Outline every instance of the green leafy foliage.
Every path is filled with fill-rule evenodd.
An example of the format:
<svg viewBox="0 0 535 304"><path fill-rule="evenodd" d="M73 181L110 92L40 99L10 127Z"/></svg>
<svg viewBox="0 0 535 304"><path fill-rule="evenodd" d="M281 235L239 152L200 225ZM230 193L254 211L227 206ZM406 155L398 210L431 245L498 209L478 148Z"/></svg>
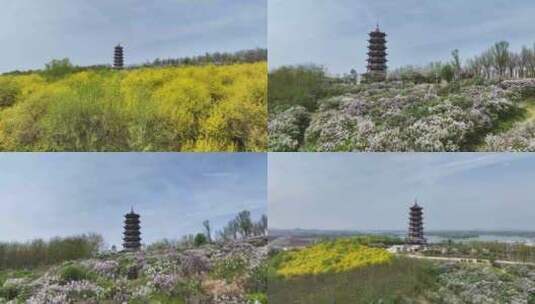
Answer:
<svg viewBox="0 0 535 304"><path fill-rule="evenodd" d="M64 266L59 272L59 276L60 278L63 282L80 281L88 278L88 274L87 270L79 266L69 264L69 265Z"/></svg>
<svg viewBox="0 0 535 304"><path fill-rule="evenodd" d="M453 80L454 76L454 71L453 67L449 64L445 64L442 68L440 75L441 75L441 78L448 82L450 82Z"/></svg>
<svg viewBox="0 0 535 304"><path fill-rule="evenodd" d="M389 263L369 266L345 272L335 272L288 278L270 274L269 281L268 297L271 303L293 303L297 304L314 303L319 304L342 303L403 303L408 300L417 298L422 292L436 289L437 275L435 267L431 264L424 261L409 259L395 258Z"/></svg>
<svg viewBox="0 0 535 304"><path fill-rule="evenodd" d="M274 111L278 112L286 109L292 106L300 105L311 111L316 109L318 100L326 96L326 91L328 88L327 78L322 67L313 66L288 66L279 68L269 73L269 89L268 91L270 112Z"/></svg>
<svg viewBox="0 0 535 304"><path fill-rule="evenodd" d="M249 294L247 297L248 301L251 303L257 303L264 304L268 304L268 298L266 294L262 293L255 293L253 294Z"/></svg>
<svg viewBox="0 0 535 304"><path fill-rule="evenodd" d="M68 58L64 58L59 60L55 59L45 65L45 69L43 75L49 80L55 80L64 77L74 71L74 67Z"/></svg>
<svg viewBox="0 0 535 304"><path fill-rule="evenodd" d="M83 258L89 258L96 255L102 243L102 237L98 235L82 235L80 236L61 238L54 238L47 242L42 240L36 240L26 243L0 243L0 269L21 269L28 268L30 269L45 265L51 265L65 261Z"/></svg>
<svg viewBox="0 0 535 304"><path fill-rule="evenodd" d="M247 283L247 289L256 293L263 293L267 292L268 286L267 277L268 279L269 266L269 262L264 262L251 270Z"/></svg>
<svg viewBox="0 0 535 304"><path fill-rule="evenodd" d="M7 107L12 106L15 102L17 97L20 93L20 91L16 84L12 81L8 79L0 79L0 109L3 107Z"/></svg>
<svg viewBox="0 0 535 304"><path fill-rule="evenodd" d="M214 278L219 279L223 279L229 282L234 280L238 277L244 274L246 270L246 263L243 258L238 256L230 257L222 260L215 264L213 269L211 273Z"/></svg>
<svg viewBox="0 0 535 304"><path fill-rule="evenodd" d="M207 243L208 241L208 240L205 234L201 233L197 233L194 239L194 245L197 247L201 246Z"/></svg>

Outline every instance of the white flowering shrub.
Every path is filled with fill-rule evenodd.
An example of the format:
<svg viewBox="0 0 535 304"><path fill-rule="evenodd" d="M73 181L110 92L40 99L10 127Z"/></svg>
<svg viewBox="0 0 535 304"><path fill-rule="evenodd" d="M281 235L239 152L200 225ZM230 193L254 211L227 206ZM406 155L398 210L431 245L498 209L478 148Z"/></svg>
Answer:
<svg viewBox="0 0 535 304"><path fill-rule="evenodd" d="M92 303L97 303L98 300L102 299L103 289L95 284L85 280L80 281L71 281L65 284L53 283L52 281L48 281L41 287L37 293L28 299L26 303L31 304L54 304L77 303L93 299Z"/></svg>
<svg viewBox="0 0 535 304"><path fill-rule="evenodd" d="M295 108L271 116L269 130L271 151L296 151L300 149L311 151L465 151L473 149L475 143L484 141L485 135L495 128L501 120L519 110L519 93L493 85L482 86L478 85L460 86L446 90L439 84L422 84L414 85L397 83L384 83L362 84L360 90L352 90L358 92L325 99L318 102L318 110L314 113L309 114L309 123L304 129L304 142L299 142L302 124L298 127Z"/></svg>
<svg viewBox="0 0 535 304"><path fill-rule="evenodd" d="M111 260L106 260L104 261L98 261L94 264L92 269L97 273L103 276L110 278L114 278L118 275L119 269L119 264L117 261Z"/></svg>
<svg viewBox="0 0 535 304"><path fill-rule="evenodd" d="M295 106L281 113L269 121L268 127L268 131L270 135L269 140L269 149L275 151L283 151L287 152L296 151L302 143L302 141L304 130L308 124L309 118L309 114L305 108L301 106Z"/></svg>
<svg viewBox="0 0 535 304"><path fill-rule="evenodd" d="M535 152L535 122L531 121L526 123L516 125L510 130L504 133L497 135L487 135L485 139L485 144L482 150L485 151L494 151L527 152Z"/></svg>

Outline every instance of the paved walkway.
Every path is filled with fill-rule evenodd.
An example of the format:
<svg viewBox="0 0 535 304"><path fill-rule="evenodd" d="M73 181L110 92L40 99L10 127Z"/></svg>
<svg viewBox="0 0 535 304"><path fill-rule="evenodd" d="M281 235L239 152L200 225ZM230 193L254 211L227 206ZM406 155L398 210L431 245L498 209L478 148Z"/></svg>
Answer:
<svg viewBox="0 0 535 304"><path fill-rule="evenodd" d="M428 256L408 254L409 255L402 255L404 256L412 258L440 261L462 262L473 263L483 263L490 264L490 260L486 259L467 258L453 257L444 257ZM535 263L529 262L510 261L502 260L497 260L494 262L498 264L511 265L524 265L535 266Z"/></svg>

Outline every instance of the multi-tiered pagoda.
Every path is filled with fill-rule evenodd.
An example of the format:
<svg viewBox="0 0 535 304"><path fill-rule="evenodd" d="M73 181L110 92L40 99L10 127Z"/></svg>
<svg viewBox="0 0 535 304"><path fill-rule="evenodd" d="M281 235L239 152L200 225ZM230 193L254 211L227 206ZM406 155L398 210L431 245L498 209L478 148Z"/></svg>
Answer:
<svg viewBox="0 0 535 304"><path fill-rule="evenodd" d="M367 62L368 62L367 68L366 79L367 81L376 82L385 81L386 79L387 66L386 51L386 34L380 30L378 24L376 29L369 33L370 39L368 40L369 44L368 49L369 49Z"/></svg>
<svg viewBox="0 0 535 304"><path fill-rule="evenodd" d="M124 55L123 48L121 45L117 45L115 48L114 55L114 65L113 65L115 69L122 69L124 66Z"/></svg>
<svg viewBox="0 0 535 304"><path fill-rule="evenodd" d="M407 243L411 245L424 245L427 243L424 236L423 221L423 208L415 201L414 205L410 208L409 223L409 229L408 234Z"/></svg>
<svg viewBox="0 0 535 304"><path fill-rule="evenodd" d="M124 250L129 251L135 251L141 248L140 216L139 214L136 214L132 207L131 212L125 215L124 227L123 246Z"/></svg>

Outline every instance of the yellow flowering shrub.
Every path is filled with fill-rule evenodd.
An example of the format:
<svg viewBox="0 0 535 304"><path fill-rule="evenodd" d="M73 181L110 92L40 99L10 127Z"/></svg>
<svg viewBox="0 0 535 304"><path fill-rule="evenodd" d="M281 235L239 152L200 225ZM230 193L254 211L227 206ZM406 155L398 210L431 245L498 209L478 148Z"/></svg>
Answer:
<svg viewBox="0 0 535 304"><path fill-rule="evenodd" d="M119 71L113 70L88 70L67 75L59 79L48 79L39 73L17 76L0 76L0 126L0 151L265 151L267 140L267 107L266 103L267 81L267 66L265 62L219 66L210 65L204 66L154 68L143 68Z"/></svg>
<svg viewBox="0 0 535 304"><path fill-rule="evenodd" d="M381 248L374 248L363 245L357 240L353 239L339 239L334 241L324 242L302 249L287 252L283 254L280 261L277 266L276 274L286 277L321 274L322 273L343 272L362 267L379 264L388 263L392 260L393 255Z"/></svg>

